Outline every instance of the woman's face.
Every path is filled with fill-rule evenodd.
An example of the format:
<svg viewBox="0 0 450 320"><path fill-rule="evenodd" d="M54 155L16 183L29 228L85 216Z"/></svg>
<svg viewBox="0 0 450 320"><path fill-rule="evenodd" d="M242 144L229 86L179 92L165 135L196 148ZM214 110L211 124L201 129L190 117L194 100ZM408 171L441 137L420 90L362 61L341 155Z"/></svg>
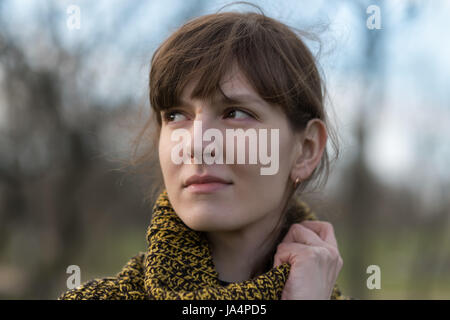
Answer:
<svg viewBox="0 0 450 320"><path fill-rule="evenodd" d="M275 221L280 214L295 175L292 171L296 161L302 150L298 137L290 128L286 116L280 108L273 107L262 100L247 82L238 69L222 85L223 93L229 97L242 96L243 104L235 108L220 101L220 95L216 101L192 100L188 98L195 82L188 83L181 97L182 105L163 111L159 145L159 156L164 181L170 201L181 220L190 228L199 231L227 231L238 230L261 221ZM220 149L223 154L223 163L206 164L204 157L201 163L175 163L173 152L181 157L180 142L190 143L188 157L204 153L206 147L215 141L198 138L201 144L194 145L194 121L198 121L195 134L199 133L199 123L203 134L210 128L217 129L224 139ZM230 151L226 134L226 129L254 129L257 135L261 134L260 129L266 129L267 149L260 151L261 141L258 137L256 164L249 164L249 152L254 152L250 146L247 137L244 149L238 150L237 140L234 138L234 160L227 163L227 155ZM190 178L195 175L203 177L207 175L222 179L225 183L204 183L205 181L187 185ZM263 165L258 151L271 157L272 175L261 175L261 168L270 166L267 162ZM190 139L172 141L171 136L177 132L190 133ZM237 163L238 152L245 153L245 163ZM277 158L269 153L272 147L278 154L278 165L274 163ZM278 129L279 138L271 133L271 129Z"/></svg>

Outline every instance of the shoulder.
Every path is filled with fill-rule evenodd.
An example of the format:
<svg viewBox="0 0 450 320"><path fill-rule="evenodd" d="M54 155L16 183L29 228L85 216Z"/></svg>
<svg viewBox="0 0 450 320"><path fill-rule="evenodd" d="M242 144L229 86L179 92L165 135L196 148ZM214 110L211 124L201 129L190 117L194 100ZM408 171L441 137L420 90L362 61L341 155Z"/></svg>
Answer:
<svg viewBox="0 0 450 320"><path fill-rule="evenodd" d="M141 251L140 253L131 258L128 262L116 276L91 280L74 289L67 291L60 296L58 300L110 300L144 299L146 298L144 285L144 269L145 253Z"/></svg>

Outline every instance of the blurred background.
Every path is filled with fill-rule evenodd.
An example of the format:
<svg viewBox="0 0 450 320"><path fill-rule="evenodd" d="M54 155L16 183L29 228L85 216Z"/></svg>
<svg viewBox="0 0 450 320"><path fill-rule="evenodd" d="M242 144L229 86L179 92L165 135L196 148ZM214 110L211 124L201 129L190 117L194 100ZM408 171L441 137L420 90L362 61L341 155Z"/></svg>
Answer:
<svg viewBox="0 0 450 320"><path fill-rule="evenodd" d="M147 85L150 58L157 46L174 30L189 19L216 11L231 1L181 0L128 1L122 0L72 1L0 0L0 299L55 299L66 289L67 266L79 265L82 283L93 278L116 275L130 258L147 247L145 233L151 217L151 203L143 202L145 177L118 170L131 154L131 143L148 112ZM325 189L304 196L319 218L333 223L344 265L337 281L344 294L363 299L450 299L450 142L450 42L446 34L450 27L450 1L379 1L285 1L252 1L268 15L294 27L316 33L323 44L306 40L321 65L329 91L328 112L341 138L341 152ZM368 289L369 265L380 266L381 289ZM258 11L251 6L233 5L222 10Z"/></svg>

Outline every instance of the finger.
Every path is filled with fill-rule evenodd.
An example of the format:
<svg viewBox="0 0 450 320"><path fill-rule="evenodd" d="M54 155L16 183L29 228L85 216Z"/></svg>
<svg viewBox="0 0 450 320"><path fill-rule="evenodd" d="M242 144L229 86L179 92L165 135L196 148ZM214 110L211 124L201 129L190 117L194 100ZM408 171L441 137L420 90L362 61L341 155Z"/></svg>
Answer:
<svg viewBox="0 0 450 320"><path fill-rule="evenodd" d="M306 220L301 223L302 224L306 227L314 231L322 240L331 245L335 247L337 247L337 241L335 236L334 229L331 223L324 221L312 221Z"/></svg>
<svg viewBox="0 0 450 320"><path fill-rule="evenodd" d="M295 242L315 246L323 246L325 243L315 232L300 224L296 223L291 226L288 232L284 238L282 242Z"/></svg>
<svg viewBox="0 0 450 320"><path fill-rule="evenodd" d="M281 243L277 248L276 253L274 257L274 268L286 262L292 265L295 261L295 257L302 256L303 259L309 259L314 257L321 256L328 253L327 249L326 247L305 245L306 244L289 242L290 243Z"/></svg>
<svg viewBox="0 0 450 320"><path fill-rule="evenodd" d="M292 255L300 249L302 248L311 247L300 243L295 243L291 242L289 243L283 243L282 247L279 246L276 253L274 257L274 267L276 267L280 265L285 262L287 262L291 264L290 260Z"/></svg>

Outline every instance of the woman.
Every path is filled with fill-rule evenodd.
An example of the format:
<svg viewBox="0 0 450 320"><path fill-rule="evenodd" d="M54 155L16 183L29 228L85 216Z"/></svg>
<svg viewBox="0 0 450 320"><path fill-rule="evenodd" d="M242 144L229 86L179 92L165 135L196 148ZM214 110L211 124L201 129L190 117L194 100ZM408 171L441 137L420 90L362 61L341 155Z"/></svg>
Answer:
<svg viewBox="0 0 450 320"><path fill-rule="evenodd" d="M226 12L202 16L186 23L169 37L152 56L150 76L150 103L154 116L145 128L154 128L163 183L153 209L152 220L147 234L149 250L132 258L117 276L93 280L63 294L60 299L346 299L340 292L335 282L343 264L331 223L317 220L304 202L297 199L306 186L328 176L329 160L326 144L330 132L323 103L323 88L314 58L299 36L285 25L262 14ZM247 160L257 155L260 162L251 162ZM246 143L239 145L238 138L243 138Z"/></svg>

